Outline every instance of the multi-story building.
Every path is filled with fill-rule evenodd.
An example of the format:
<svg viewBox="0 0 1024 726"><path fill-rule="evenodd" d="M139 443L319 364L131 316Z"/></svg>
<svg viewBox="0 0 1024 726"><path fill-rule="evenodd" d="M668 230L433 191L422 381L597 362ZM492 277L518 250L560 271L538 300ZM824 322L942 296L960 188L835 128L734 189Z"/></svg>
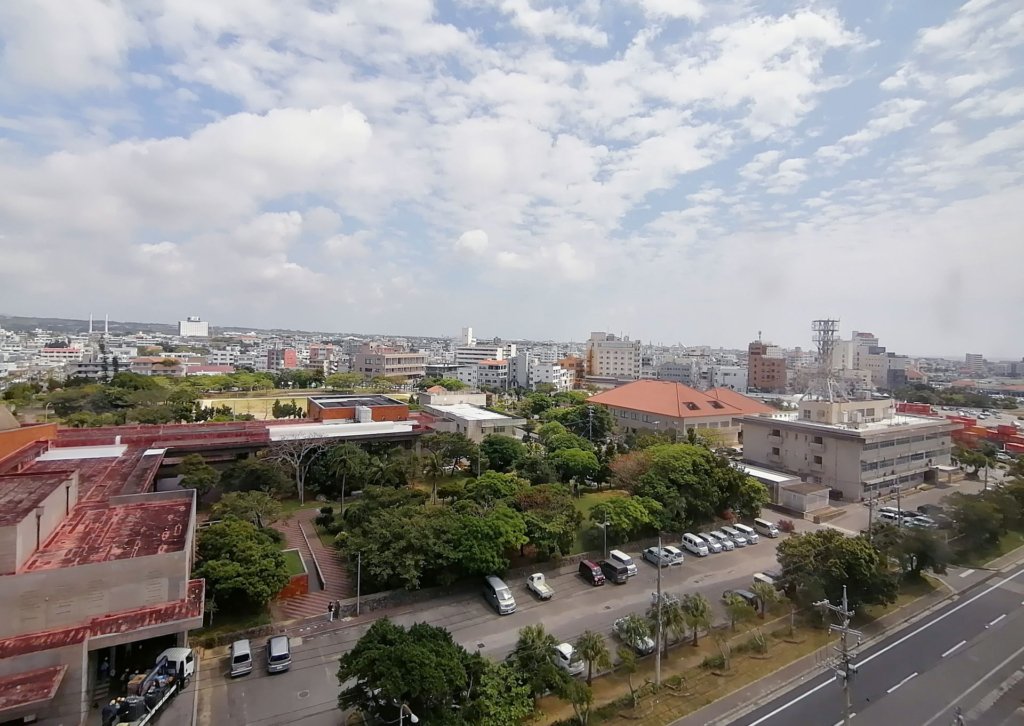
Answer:
<svg viewBox="0 0 1024 726"><path fill-rule="evenodd" d="M209 323L201 320L201 318L189 316L186 321L179 321L178 326L178 335L181 337L209 337Z"/></svg>
<svg viewBox="0 0 1024 726"><path fill-rule="evenodd" d="M520 353L509 360L510 368L510 386L528 389L535 389L538 384L544 383L554 385L556 392L572 390L575 379L575 373L554 362L540 360L531 353Z"/></svg>
<svg viewBox="0 0 1024 726"><path fill-rule="evenodd" d="M760 402L729 389L714 389L702 392L678 383L652 380L640 380L591 396L587 402L603 405L609 409L618 426L633 433L643 429L662 431L674 430L683 435L687 429L708 430L717 434L725 445L738 442L743 417L752 414L768 413L775 410Z"/></svg>
<svg viewBox="0 0 1024 726"><path fill-rule="evenodd" d="M298 361L296 351L289 348L271 348L266 351L266 370L273 371L288 369L293 369L298 367Z"/></svg>
<svg viewBox="0 0 1024 726"><path fill-rule="evenodd" d="M427 358L426 353L410 352L405 350L371 343L363 345L353 358L352 371L370 377L378 376L412 378L422 378L425 374L425 369Z"/></svg>
<svg viewBox="0 0 1024 726"><path fill-rule="evenodd" d="M36 355L37 359L46 363L56 363L61 364L78 361L82 361L84 357L84 351L79 348L42 348Z"/></svg>
<svg viewBox="0 0 1024 726"><path fill-rule="evenodd" d="M972 374L982 374L985 372L986 366L984 355L982 354L967 353L965 356L965 367L968 372Z"/></svg>
<svg viewBox="0 0 1024 726"><path fill-rule="evenodd" d="M641 342L637 340L631 341L628 336L621 338L609 333L601 332L592 332L587 342L586 351L587 374L594 377L624 380L638 380L641 375Z"/></svg>
<svg viewBox="0 0 1024 726"><path fill-rule="evenodd" d="M812 483L825 485L846 500L859 501L871 490L886 494L890 489L911 487L934 479L936 468L950 465L951 434L962 426L949 420L896 414L893 399L873 399L857 401L832 402L812 400L800 401L797 415L774 413L743 418L744 460L798 475Z"/></svg>
<svg viewBox="0 0 1024 726"><path fill-rule="evenodd" d="M185 373L185 364L172 358L167 358L160 356L145 356L136 358L130 361L129 368L131 372L146 376L184 377Z"/></svg>
<svg viewBox="0 0 1024 726"><path fill-rule="evenodd" d="M433 430L463 433L475 443L480 443L487 435L496 434L520 439L522 435L521 427L526 423L525 419L500 413L466 403L457 403L447 405L423 404L423 410L437 420L429 425Z"/></svg>
<svg viewBox="0 0 1024 726"><path fill-rule="evenodd" d="M747 391L748 371L746 368L738 366L711 365L708 369L707 381L710 388L725 388L742 393Z"/></svg>
<svg viewBox="0 0 1024 726"><path fill-rule="evenodd" d="M516 344L505 345L476 343L472 345L460 345L455 350L454 363L459 366L474 365L485 360L506 360L517 355Z"/></svg>
<svg viewBox="0 0 1024 726"><path fill-rule="evenodd" d="M581 386L586 376L586 359L575 356L568 356L556 361L560 367L571 372L573 377L573 387Z"/></svg>
<svg viewBox="0 0 1024 726"><path fill-rule="evenodd" d="M748 389L775 392L785 391L787 380L786 360L780 347L759 340L750 343L748 347L748 357L747 366L748 376L747 383Z"/></svg>
<svg viewBox="0 0 1024 726"><path fill-rule="evenodd" d="M508 360L483 360L476 363L462 366L458 369L457 376L458 380L474 388L485 386L501 389L507 389L510 384L510 365Z"/></svg>
<svg viewBox="0 0 1024 726"><path fill-rule="evenodd" d="M701 366L698 358L678 358L660 364L656 370L656 379L678 383L695 388L701 382Z"/></svg>

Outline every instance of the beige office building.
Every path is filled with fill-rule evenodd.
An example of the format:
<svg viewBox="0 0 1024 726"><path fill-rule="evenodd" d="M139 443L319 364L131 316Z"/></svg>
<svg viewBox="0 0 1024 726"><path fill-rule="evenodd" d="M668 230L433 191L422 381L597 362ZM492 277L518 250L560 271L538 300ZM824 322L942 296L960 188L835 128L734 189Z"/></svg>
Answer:
<svg viewBox="0 0 1024 726"><path fill-rule="evenodd" d="M586 348L586 358L587 374L594 377L620 379L618 380L638 380L641 376L641 345L639 340L630 340L628 336L621 338L609 333L601 332L592 332Z"/></svg>
<svg viewBox="0 0 1024 726"><path fill-rule="evenodd" d="M935 479L936 467L950 465L951 433L961 426L944 419L895 414L895 405L892 399L843 402L801 401L796 415L776 413L745 417L742 421L744 461L796 475L809 483L823 484L847 501L860 501L875 491L885 493L892 489L912 487Z"/></svg>

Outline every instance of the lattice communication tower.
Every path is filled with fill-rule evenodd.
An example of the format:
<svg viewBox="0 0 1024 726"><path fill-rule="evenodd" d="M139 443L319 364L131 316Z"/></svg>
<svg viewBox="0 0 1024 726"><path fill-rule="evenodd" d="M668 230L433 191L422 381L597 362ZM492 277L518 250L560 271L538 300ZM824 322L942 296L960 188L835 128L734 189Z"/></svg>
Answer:
<svg viewBox="0 0 1024 726"><path fill-rule="evenodd" d="M842 386L836 379L833 373L833 358L835 346L838 339L839 319L820 319L812 321L813 340L817 347L818 359L818 367L816 375L802 398L824 400L832 402L848 400Z"/></svg>

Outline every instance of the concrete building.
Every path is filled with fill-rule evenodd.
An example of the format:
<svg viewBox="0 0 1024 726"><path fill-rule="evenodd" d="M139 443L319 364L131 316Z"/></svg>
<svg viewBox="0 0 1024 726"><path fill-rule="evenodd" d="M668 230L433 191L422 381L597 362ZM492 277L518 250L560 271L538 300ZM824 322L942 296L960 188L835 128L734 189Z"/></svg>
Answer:
<svg viewBox="0 0 1024 726"><path fill-rule="evenodd" d="M743 421L744 460L756 465L769 467L800 476L810 483L824 485L847 501L859 501L870 491L887 492L891 489L911 487L934 479L936 467L950 465L951 433L962 426L947 420L896 414L892 398L848 402L800 401L796 416L777 413L746 417Z"/></svg>
<svg viewBox="0 0 1024 726"><path fill-rule="evenodd" d="M190 579L196 524L194 491L153 492L153 482L164 451L129 445L52 446L59 439L56 425L13 428L0 422L0 614L0 722L50 725L87 724L93 701L107 692L100 680L100 664L106 661L110 674L153 665L156 655L168 647L185 645L187 631L203 624L204 581Z"/></svg>
<svg viewBox="0 0 1024 726"><path fill-rule="evenodd" d="M454 363L459 366L474 365L485 360L507 360L517 355L516 347L513 343L507 346L495 344L485 344L475 343L471 345L460 345L455 350Z"/></svg>
<svg viewBox="0 0 1024 726"><path fill-rule="evenodd" d="M965 367L967 371L973 374L984 374L986 367L985 360L983 354L966 353L965 358Z"/></svg>
<svg viewBox="0 0 1024 726"><path fill-rule="evenodd" d="M82 361L84 357L84 351L79 348L43 348L36 353L36 358L42 362L62 364L73 362Z"/></svg>
<svg viewBox="0 0 1024 726"><path fill-rule="evenodd" d="M354 357L352 366L353 372L361 373L369 377L380 376L410 378L421 378L425 375L427 357L425 353L411 352L398 348L385 346L373 343L363 345Z"/></svg>
<svg viewBox="0 0 1024 726"><path fill-rule="evenodd" d="M740 366L723 366L713 365L708 368L707 380L709 388L725 388L742 393L746 393L747 389L748 373L748 369Z"/></svg>
<svg viewBox="0 0 1024 726"><path fill-rule="evenodd" d="M388 421L404 421L409 419L409 407L406 403L381 394L362 395L355 394L351 395L329 395L308 397L306 417L314 421L354 421L362 423Z"/></svg>
<svg viewBox="0 0 1024 726"><path fill-rule="evenodd" d="M441 387L433 387L419 394L417 402L421 405L440 405L467 404L480 407L487 406L487 393L461 391L455 392L446 390Z"/></svg>
<svg viewBox="0 0 1024 726"><path fill-rule="evenodd" d="M600 378L612 378L622 380L638 380L641 375L641 344L639 340L632 341L627 337L619 338L612 334L603 332L592 332L587 342L585 355L587 367L587 375Z"/></svg>
<svg viewBox="0 0 1024 726"><path fill-rule="evenodd" d="M748 347L748 356L747 369L748 373L747 384L749 390L756 390L772 392L785 392L787 380L786 361L780 347L759 340L750 343Z"/></svg>
<svg viewBox="0 0 1024 726"><path fill-rule="evenodd" d="M209 337L209 323L201 320L201 318L189 316L186 321L179 321L178 326L178 335L181 337Z"/></svg>
<svg viewBox="0 0 1024 726"><path fill-rule="evenodd" d="M295 350L290 348L271 348L266 351L266 370L271 371L276 371L288 369L294 369L298 367L298 358Z"/></svg>
<svg viewBox="0 0 1024 726"><path fill-rule="evenodd" d="M435 431L461 432L476 443L480 443L486 435L499 434L518 439L522 438L520 427L526 423L525 419L500 413L465 403L446 405L422 404L424 410L437 420L429 425Z"/></svg>
<svg viewBox="0 0 1024 726"><path fill-rule="evenodd" d="M766 413L776 410L758 401L728 389L712 389L704 393L681 384L666 381L640 380L591 396L587 402L607 406L619 427L635 433L643 429L659 431L676 430L680 435L689 429L708 430L718 434L724 446L738 443L742 417L754 414Z"/></svg>
<svg viewBox="0 0 1024 726"><path fill-rule="evenodd" d="M474 363L460 366L456 374L458 380L473 388L480 388L484 386L505 390L510 386L510 363L506 360L489 360L485 359Z"/></svg>
<svg viewBox="0 0 1024 726"><path fill-rule="evenodd" d="M160 356L145 356L136 358L130 361L129 368L131 372L146 376L184 377L185 373L185 364L172 358L167 358Z"/></svg>
<svg viewBox="0 0 1024 726"><path fill-rule="evenodd" d="M425 377L430 378L444 378L457 379L457 374L460 366L454 363L427 363L425 366Z"/></svg>

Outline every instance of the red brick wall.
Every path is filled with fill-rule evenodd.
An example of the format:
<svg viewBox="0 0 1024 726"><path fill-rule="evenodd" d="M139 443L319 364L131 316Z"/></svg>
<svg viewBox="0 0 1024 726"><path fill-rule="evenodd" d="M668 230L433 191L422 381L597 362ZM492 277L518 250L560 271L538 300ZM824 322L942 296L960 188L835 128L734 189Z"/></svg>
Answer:
<svg viewBox="0 0 1024 726"><path fill-rule="evenodd" d="M310 402L307 413L308 417L314 420L342 420L355 418L355 407L322 409L314 403ZM407 405L395 405L391 406L381 406L371 407L372 421L403 421L409 418Z"/></svg>
<svg viewBox="0 0 1024 726"><path fill-rule="evenodd" d="M309 590L308 581L308 574L292 575L288 584L276 595L275 599L281 600L298 596L308 594Z"/></svg>

